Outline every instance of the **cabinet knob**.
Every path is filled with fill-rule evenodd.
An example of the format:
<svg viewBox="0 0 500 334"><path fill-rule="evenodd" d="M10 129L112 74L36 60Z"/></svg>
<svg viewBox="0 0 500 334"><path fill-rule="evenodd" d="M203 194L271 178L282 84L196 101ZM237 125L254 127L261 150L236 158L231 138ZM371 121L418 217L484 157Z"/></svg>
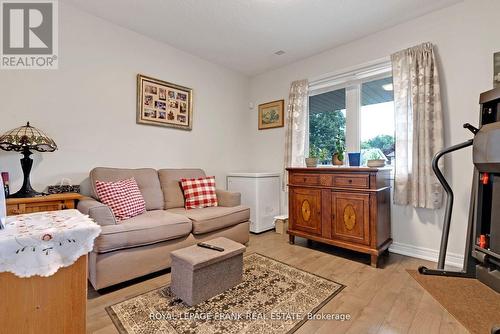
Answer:
<svg viewBox="0 0 500 334"><path fill-rule="evenodd" d="M351 179L349 179L348 182L351 183L354 181Z"/></svg>

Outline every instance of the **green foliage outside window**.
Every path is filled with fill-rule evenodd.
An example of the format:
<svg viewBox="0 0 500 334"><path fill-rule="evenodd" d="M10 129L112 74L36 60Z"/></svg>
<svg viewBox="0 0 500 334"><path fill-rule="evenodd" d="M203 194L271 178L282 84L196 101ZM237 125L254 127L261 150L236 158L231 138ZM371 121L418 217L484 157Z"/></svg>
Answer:
<svg viewBox="0 0 500 334"><path fill-rule="evenodd" d="M375 137L365 141L361 143L361 149L368 149L377 148L381 150L386 156L395 151L395 143L394 136L386 135L379 135Z"/></svg>
<svg viewBox="0 0 500 334"><path fill-rule="evenodd" d="M309 118L310 134L310 156L318 158L319 163L326 164L331 163L332 155L340 151L345 153L345 139L346 119L344 115L341 111L336 111L332 112L311 112ZM395 143L394 136L388 135L380 135L362 142L361 150L380 149L385 156L395 152ZM339 159L344 160L342 154Z"/></svg>
<svg viewBox="0 0 500 334"><path fill-rule="evenodd" d="M338 110L334 112L324 112L310 113L309 121L310 131L310 148L317 148L323 151L322 155L319 159L320 163L330 163L332 155L337 152L337 147L345 147L345 134L346 120L344 114Z"/></svg>
<svg viewBox="0 0 500 334"><path fill-rule="evenodd" d="M309 157L312 158L317 158L320 162L328 159L328 152L326 149L322 148L322 149L314 145L311 145L309 149Z"/></svg>

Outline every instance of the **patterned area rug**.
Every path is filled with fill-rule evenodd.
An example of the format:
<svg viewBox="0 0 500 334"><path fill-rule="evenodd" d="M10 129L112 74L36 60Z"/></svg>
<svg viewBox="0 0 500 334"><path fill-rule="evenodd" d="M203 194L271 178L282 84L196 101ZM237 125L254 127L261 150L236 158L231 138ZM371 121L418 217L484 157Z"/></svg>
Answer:
<svg viewBox="0 0 500 334"><path fill-rule="evenodd" d="M169 285L140 295L106 308L115 325L121 333L133 334L166 333L178 334L193 333L293 333L312 315L340 292L344 287L343 285L301 270L259 254L253 253L244 257L244 271L242 283L204 302L192 307L185 304L171 293Z"/></svg>

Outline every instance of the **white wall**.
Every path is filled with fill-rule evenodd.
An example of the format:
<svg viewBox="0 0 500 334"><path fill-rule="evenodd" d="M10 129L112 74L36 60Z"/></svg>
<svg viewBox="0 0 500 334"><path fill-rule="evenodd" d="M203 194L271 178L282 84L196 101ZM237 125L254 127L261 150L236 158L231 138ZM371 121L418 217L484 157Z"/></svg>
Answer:
<svg viewBox="0 0 500 334"><path fill-rule="evenodd" d="M235 72L231 71L85 13L69 5L59 2L59 39L60 57L58 70L0 71L0 133L31 121L32 125L43 130L55 140L59 147L55 153L34 154L35 161L32 176L32 183L37 190L43 190L47 185L56 183L63 177L70 177L75 184L81 182L94 166L139 167L200 167L217 177L218 187L225 188L225 174L229 171L243 168L247 163L247 154L242 150L246 138L240 136L244 129L244 119L248 97L248 78ZM138 73L194 88L194 110L193 131L187 131L136 124L136 77ZM21 184L20 154L0 150L0 170L11 172L11 190L16 191Z"/></svg>
<svg viewBox="0 0 500 334"><path fill-rule="evenodd" d="M500 11L500 1L492 0L470 0L424 16L273 71L251 78L251 101L256 104L288 97L288 92L291 81L306 78L312 78L389 56L393 52L427 41L434 43L437 47L437 52L441 66L441 77L445 117L445 144L449 145L471 138L471 134L462 128L462 124L466 122L477 124L479 107L478 100L480 92L491 89L493 72L492 53L500 50L500 21L497 16ZM443 211L416 210L409 207L393 206L392 232L394 241L394 251L418 254L422 257L435 257L439 246L442 223ZM470 149L455 153L447 162L447 174L456 196L449 248L452 260L459 261L463 253L472 168ZM248 134L253 150L253 164L256 169L269 170L281 170L283 162L284 129L257 131L257 114L256 110L248 114Z"/></svg>

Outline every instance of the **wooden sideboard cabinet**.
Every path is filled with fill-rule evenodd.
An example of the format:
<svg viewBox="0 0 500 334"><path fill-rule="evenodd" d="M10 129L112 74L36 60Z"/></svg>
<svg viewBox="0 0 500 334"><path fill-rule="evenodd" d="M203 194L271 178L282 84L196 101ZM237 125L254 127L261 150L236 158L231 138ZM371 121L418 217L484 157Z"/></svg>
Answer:
<svg viewBox="0 0 500 334"><path fill-rule="evenodd" d="M61 194L56 194L36 197L24 198L6 198L7 215L14 215L47 211L54 211L68 209L76 209L76 202L84 197L77 193L63 193Z"/></svg>
<svg viewBox="0 0 500 334"><path fill-rule="evenodd" d="M288 168L289 178L289 226L288 231L290 243L294 243L296 236L345 248L371 255L371 265L376 267L379 255L387 249L392 242L391 235L390 210L390 168L349 167L319 167L317 168Z"/></svg>

